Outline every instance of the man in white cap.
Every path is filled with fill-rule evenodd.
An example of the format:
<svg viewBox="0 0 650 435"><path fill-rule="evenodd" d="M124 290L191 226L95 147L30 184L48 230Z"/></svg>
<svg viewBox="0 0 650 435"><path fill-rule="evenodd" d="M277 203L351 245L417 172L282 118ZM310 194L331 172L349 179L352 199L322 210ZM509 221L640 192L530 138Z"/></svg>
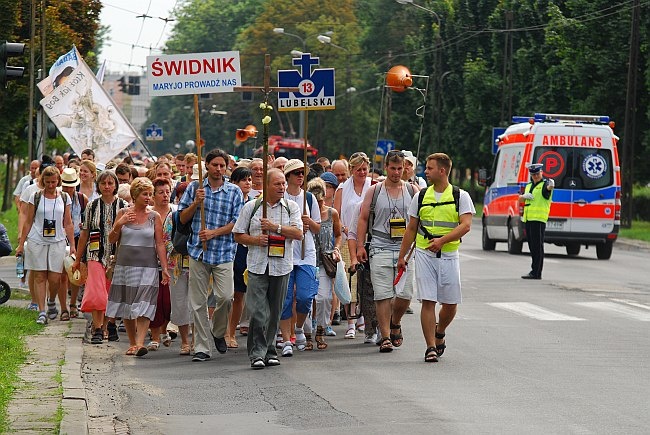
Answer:
<svg viewBox="0 0 650 435"><path fill-rule="evenodd" d="M306 207L304 198L305 192L302 188L305 176L305 165L303 161L296 159L290 159L283 168L287 183L284 199L296 202L301 213L304 236L304 252L303 248L303 240L293 240L293 271L289 274L288 290L281 317L280 326L283 338L282 356L289 357L293 355L293 347L291 341L291 322L293 311L293 303L295 299L296 321L295 333L297 350L304 350L306 345L306 337L303 329L303 325L311 309L313 300L317 293L319 280L316 271L316 252L314 236L319 233L321 220L319 207L317 202L311 193L307 192Z"/></svg>
<svg viewBox="0 0 650 435"><path fill-rule="evenodd" d="M427 183L423 178L416 175L415 171L417 167L417 159L411 151L406 150L402 151L405 157L404 166L404 170L402 176L402 180L408 182L421 188L427 188Z"/></svg>
<svg viewBox="0 0 650 435"><path fill-rule="evenodd" d="M544 240L546 223L550 212L550 208L552 200L552 194L555 184L553 179L544 179L542 169L544 164L536 163L528 166L529 171L531 178L531 182L527 184L523 194L519 196L519 201L524 203L524 209L521 221L525 223L525 231L529 249L531 254L531 271L526 275L521 276L524 279L541 279L543 265L544 251Z"/></svg>

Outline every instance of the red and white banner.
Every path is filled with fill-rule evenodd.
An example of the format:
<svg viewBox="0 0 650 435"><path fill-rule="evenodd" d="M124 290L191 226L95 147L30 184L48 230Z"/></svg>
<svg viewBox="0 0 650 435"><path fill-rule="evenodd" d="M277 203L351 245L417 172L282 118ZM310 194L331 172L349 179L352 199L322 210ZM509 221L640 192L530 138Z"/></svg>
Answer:
<svg viewBox="0 0 650 435"><path fill-rule="evenodd" d="M150 96L166 96L175 95L219 93L232 92L234 87L241 86L241 70L238 50L228 52L196 53L147 57L147 73L149 92Z"/></svg>

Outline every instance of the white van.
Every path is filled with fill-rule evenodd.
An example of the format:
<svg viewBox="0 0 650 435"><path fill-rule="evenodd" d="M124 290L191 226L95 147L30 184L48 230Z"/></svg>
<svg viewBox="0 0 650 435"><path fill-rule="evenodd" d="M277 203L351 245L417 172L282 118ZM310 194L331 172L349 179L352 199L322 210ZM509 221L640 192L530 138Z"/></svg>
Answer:
<svg viewBox="0 0 650 435"><path fill-rule="evenodd" d="M532 118L513 116L513 124L497 139L498 149L490 175L483 171L480 177L486 187L482 223L482 246L484 250L494 250L497 242L507 242L509 253L520 254L526 235L520 217L524 211L517 199L530 179L527 166L532 163L543 163L543 177L555 179L555 185L549 219L546 225L545 242L565 247L568 255L578 255L582 246L596 246L597 259L609 259L620 228L621 173L617 147L618 137L612 132L613 125L606 116L543 114L537 113Z"/></svg>

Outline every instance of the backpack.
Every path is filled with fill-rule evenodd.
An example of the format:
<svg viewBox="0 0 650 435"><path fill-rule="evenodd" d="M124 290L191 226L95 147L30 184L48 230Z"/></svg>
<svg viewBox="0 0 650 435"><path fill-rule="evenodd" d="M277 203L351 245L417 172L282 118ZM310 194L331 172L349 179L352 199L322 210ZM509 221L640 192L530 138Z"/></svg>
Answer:
<svg viewBox="0 0 650 435"><path fill-rule="evenodd" d="M81 192L77 192L77 196L79 203L81 207L81 219L82 225L85 221L85 210L87 205L87 201L88 200L84 201L84 196Z"/></svg>
<svg viewBox="0 0 650 435"><path fill-rule="evenodd" d="M174 250L181 255L189 255L188 251L187 244L192 233L192 226L193 218L183 225L180 221L180 216L181 210L178 210L172 213L172 226L171 239ZM188 188L195 183L197 187L199 183L194 181L188 185Z"/></svg>
<svg viewBox="0 0 650 435"><path fill-rule="evenodd" d="M458 215L459 211L460 193L459 186L452 185L452 193L454 201L440 202L435 203L423 204L423 200L425 195L428 188L423 189L419 192L418 199L418 217L421 209L428 206L433 207L444 205L455 204L455 208ZM420 220L419 227L428 238L432 238L432 236L428 230L424 227Z"/></svg>
<svg viewBox="0 0 650 435"><path fill-rule="evenodd" d="M187 244L192 232L192 224L193 218L183 225L180 220L180 209L172 213L172 223L171 240L175 251L182 255L188 255L188 251Z"/></svg>
<svg viewBox="0 0 650 435"><path fill-rule="evenodd" d="M8 236L7 231L4 225L0 223L0 257L6 256L10 254L13 250Z"/></svg>
<svg viewBox="0 0 650 435"><path fill-rule="evenodd" d="M369 210L369 214L367 232L369 236L369 241L372 236L372 229L374 225L374 219L376 203L382 186L383 186L383 182L378 184L374 191ZM413 185L407 182L406 185L411 198L413 197L415 191Z"/></svg>

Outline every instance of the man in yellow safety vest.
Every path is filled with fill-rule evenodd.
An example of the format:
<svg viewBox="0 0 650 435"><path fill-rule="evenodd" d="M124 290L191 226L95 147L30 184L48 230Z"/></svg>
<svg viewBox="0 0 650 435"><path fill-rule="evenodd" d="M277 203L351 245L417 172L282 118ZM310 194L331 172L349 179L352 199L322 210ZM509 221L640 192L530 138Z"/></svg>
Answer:
<svg viewBox="0 0 650 435"><path fill-rule="evenodd" d="M427 158L425 174L431 186L414 196L408 211L410 217L400 249L397 266L398 270L406 268L406 256L415 240L415 274L421 307L421 324L427 347L424 358L426 362L437 362L447 346L444 339L446 329L455 317L461 298L460 265L458 252L461 238L471 230L472 217L476 212L469 194L450 184L448 179L452 165L451 159L445 153L434 153ZM442 305L436 321L436 302Z"/></svg>
<svg viewBox="0 0 650 435"><path fill-rule="evenodd" d="M532 182L528 183L523 194L519 196L519 201L524 203L524 209L521 221L525 223L525 231L528 245L531 255L531 271L526 275L521 276L524 279L541 279L544 255L544 239L546 223L549 215L552 198L552 193L555 184L553 179L544 179L542 171L543 164L532 164L528 167Z"/></svg>

